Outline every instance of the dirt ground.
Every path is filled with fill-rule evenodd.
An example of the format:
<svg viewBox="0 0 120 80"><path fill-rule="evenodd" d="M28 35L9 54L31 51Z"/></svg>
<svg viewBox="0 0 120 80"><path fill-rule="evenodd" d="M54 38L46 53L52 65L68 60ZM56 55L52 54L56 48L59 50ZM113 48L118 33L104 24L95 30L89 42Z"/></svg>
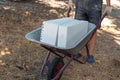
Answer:
<svg viewBox="0 0 120 80"><path fill-rule="evenodd" d="M39 80L39 75L40 69L43 63L43 61L46 55L47 50L46 50L40 46L40 44L33 42L29 41L25 38L25 34L41 26L43 21L51 19L57 19L55 18L65 17L65 15L67 8L65 3L61 2L51 2L51 3L47 1L46 4L41 0L31 0L20 2L11 2L7 0L1 0L0 3L0 80ZM64 72L62 77L61 80L120 80L120 14L120 4L119 6L120 0L114 0L113 2L112 0L112 5L113 9L111 14L107 17L106 17L102 23L102 27L98 31L97 37L97 41L94 53L95 59L96 60L94 64L87 64L89 63L84 64L80 64L77 62L73 61L67 68ZM103 7L104 8L105 4Z"/></svg>

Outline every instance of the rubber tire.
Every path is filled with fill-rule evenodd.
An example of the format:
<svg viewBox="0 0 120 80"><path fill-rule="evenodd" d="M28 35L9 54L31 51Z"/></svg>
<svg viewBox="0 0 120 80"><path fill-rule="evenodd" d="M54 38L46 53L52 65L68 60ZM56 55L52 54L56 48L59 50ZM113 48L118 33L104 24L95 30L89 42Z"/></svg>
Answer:
<svg viewBox="0 0 120 80"><path fill-rule="evenodd" d="M59 58L60 57L55 57L52 61L48 68L48 72L47 77L48 79L46 80L50 80L54 78L59 71L64 65L64 63L63 59ZM62 75L62 73L58 79L59 80L60 80L60 79ZM56 73L54 72L57 71ZM57 68L58 68L58 69L57 70Z"/></svg>

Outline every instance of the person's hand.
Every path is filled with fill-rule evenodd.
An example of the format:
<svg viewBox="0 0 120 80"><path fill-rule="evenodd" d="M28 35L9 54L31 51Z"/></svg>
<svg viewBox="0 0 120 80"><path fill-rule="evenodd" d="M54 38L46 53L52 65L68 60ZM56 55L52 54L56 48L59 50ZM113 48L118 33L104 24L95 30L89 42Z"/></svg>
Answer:
<svg viewBox="0 0 120 80"><path fill-rule="evenodd" d="M69 0L69 2L68 6L73 10L74 10L75 5L73 1L74 0Z"/></svg>
<svg viewBox="0 0 120 80"><path fill-rule="evenodd" d="M108 16L111 12L112 10L112 7L111 6L107 6L104 11L103 14L107 13Z"/></svg>

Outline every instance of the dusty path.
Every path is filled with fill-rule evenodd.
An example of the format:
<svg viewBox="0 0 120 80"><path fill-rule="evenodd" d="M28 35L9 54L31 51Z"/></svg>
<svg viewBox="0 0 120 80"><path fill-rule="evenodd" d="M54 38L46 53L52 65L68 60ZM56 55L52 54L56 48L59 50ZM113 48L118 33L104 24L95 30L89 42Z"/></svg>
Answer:
<svg viewBox="0 0 120 80"><path fill-rule="evenodd" d="M52 6L52 8L50 4L45 4L41 1L39 0L35 0L28 2L18 2L20 3L14 2L8 2L7 0L3 0L0 4L0 80L39 80L39 69L40 69L45 56L47 51L41 47L40 46L39 44L31 42L25 39L24 35L34 29L38 28L42 23L44 20L53 19L60 17L64 17L65 15L66 10L63 5L66 5L61 2L60 6L59 8L57 3L56 6ZM61 80L119 80L120 78L120 15L119 17L120 11L120 0L112 0L113 11L110 16L106 17L104 20L102 24L102 28L98 31L98 36L95 51L95 56L96 62L92 65L88 64L88 63L84 65L78 64L79 63L73 61L68 68L64 72Z"/></svg>

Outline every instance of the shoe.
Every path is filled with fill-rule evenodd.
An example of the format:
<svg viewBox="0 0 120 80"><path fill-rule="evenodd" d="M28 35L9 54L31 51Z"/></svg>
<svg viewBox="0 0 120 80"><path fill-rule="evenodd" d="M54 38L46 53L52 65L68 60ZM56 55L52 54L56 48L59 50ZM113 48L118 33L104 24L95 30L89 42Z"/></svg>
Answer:
<svg viewBox="0 0 120 80"><path fill-rule="evenodd" d="M89 55L88 58L88 63L94 63L95 61L94 56L93 55Z"/></svg>
<svg viewBox="0 0 120 80"><path fill-rule="evenodd" d="M81 57L83 56L79 53L78 53L74 55L74 59L75 57L76 59Z"/></svg>

